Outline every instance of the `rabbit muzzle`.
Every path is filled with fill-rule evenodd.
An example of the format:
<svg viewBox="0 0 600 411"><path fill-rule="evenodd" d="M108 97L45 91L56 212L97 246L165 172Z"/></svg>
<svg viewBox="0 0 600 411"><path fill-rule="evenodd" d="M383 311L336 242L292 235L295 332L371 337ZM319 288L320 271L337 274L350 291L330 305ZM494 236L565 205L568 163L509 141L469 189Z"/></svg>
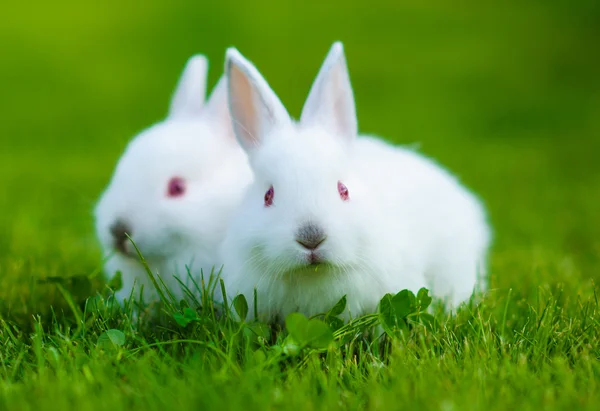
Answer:
<svg viewBox="0 0 600 411"><path fill-rule="evenodd" d="M128 236L130 237L132 234L132 230L130 226L122 220L116 220L110 227L109 229L112 236L114 248L119 252L125 255L129 255L130 254L127 248L129 240Z"/></svg>

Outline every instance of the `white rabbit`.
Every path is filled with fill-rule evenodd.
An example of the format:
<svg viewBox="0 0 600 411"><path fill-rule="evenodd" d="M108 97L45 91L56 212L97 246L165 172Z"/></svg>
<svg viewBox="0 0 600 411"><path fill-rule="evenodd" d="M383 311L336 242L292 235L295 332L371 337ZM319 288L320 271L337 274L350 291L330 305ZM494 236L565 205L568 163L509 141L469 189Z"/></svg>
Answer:
<svg viewBox="0 0 600 411"><path fill-rule="evenodd" d="M430 160L410 150L395 147L372 137L358 137L354 100L342 46L339 42L333 45L310 91L299 122L293 121L280 101L253 65L234 49L227 50L226 70L229 86L229 103L236 136L248 154L254 179L233 218L222 245L224 263L223 276L229 295L243 293L251 305L256 287L259 317L266 321L282 321L289 312L299 311L309 316L328 311L343 295L347 295L347 316L373 312L382 296L408 288L414 292L427 285L434 295L448 298L453 305L469 298L477 282L478 269L484 265L490 236L484 211L478 200L447 172Z"/></svg>
<svg viewBox="0 0 600 411"><path fill-rule="evenodd" d="M179 299L185 294L174 276L191 286L187 270L197 278L202 269L207 278L213 267L217 273L222 265L218 260L218 246L222 239L231 213L251 179L251 173L246 156L234 137L227 105L226 77L221 78L205 105L204 101L206 88L207 60L199 54L189 59L174 93L167 118L143 131L130 142L118 163L111 181L95 208L96 231L104 252L112 255L105 263L105 271L110 277L118 271L122 271L123 287L116 296L121 301L130 296L135 283L134 297L138 298L141 285L144 285L144 301L154 301L158 296L133 247L125 234L130 235L154 273L158 274Z"/></svg>

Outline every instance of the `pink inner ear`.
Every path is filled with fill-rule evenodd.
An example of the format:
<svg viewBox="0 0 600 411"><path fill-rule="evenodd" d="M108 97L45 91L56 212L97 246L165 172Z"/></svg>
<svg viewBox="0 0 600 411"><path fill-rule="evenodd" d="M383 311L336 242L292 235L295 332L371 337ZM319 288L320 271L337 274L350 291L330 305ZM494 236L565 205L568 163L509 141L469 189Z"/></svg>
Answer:
<svg viewBox="0 0 600 411"><path fill-rule="evenodd" d="M185 180L182 178L178 177L174 177L169 181L168 185L167 194L168 197L179 197L185 194Z"/></svg>
<svg viewBox="0 0 600 411"><path fill-rule="evenodd" d="M246 74L238 67L232 63L229 77L230 87L233 92L231 95L231 104L233 108L234 123L240 130L239 135L243 136L246 144L249 146L257 145L258 141L257 136L259 132L257 123L258 119L258 114L255 105L255 91L253 86Z"/></svg>

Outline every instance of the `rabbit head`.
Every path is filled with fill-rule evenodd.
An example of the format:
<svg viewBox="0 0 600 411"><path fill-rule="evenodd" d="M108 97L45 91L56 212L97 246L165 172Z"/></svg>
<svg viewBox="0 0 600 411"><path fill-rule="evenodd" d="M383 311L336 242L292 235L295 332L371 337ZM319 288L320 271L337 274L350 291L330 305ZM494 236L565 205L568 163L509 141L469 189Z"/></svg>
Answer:
<svg viewBox="0 0 600 411"><path fill-rule="evenodd" d="M96 232L104 251L114 255L107 264L107 272L130 267L137 264L137 254L128 237L132 239L153 269L174 270L174 263L166 268L165 262L176 262L182 270L187 265L203 266L208 262L215 263L215 252L225 230L229 215L250 177L246 156L233 137L227 104L226 79L221 78L207 102L204 101L206 86L207 61L203 56L195 55L187 62L174 94L167 118L143 131L130 142L118 163L111 180L95 208ZM171 276L174 272L161 272L165 276Z"/></svg>
<svg viewBox="0 0 600 411"><path fill-rule="evenodd" d="M344 275L350 271L357 272L368 260L369 250L375 242L372 237L374 231L364 214L376 210L370 202L367 189L353 163L357 126L354 100L342 45L338 42L333 45L311 89L299 121L293 121L280 101L253 65L234 49L228 50L226 68L229 85L229 104L237 139L248 154L254 179L232 224L224 245L228 252L242 259L231 282L238 288L246 280L270 298L268 289L275 283L287 283L293 287L305 285L312 289L335 290L343 289L347 281L355 281ZM250 278L253 272L261 278ZM318 301L311 305L318 310Z"/></svg>

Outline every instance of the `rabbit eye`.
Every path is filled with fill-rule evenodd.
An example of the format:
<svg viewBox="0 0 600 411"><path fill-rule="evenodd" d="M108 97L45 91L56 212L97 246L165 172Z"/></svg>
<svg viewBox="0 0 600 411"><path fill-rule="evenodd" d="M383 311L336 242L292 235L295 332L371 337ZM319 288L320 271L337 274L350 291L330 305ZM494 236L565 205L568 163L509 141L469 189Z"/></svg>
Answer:
<svg viewBox="0 0 600 411"><path fill-rule="evenodd" d="M167 195L169 197L178 197L182 196L185 192L186 188L184 179L183 179L179 177L175 177L170 180L168 184Z"/></svg>
<svg viewBox="0 0 600 411"><path fill-rule="evenodd" d="M339 194L341 199L344 201L348 201L349 199L349 193L348 189L344 184L339 181L338 181L337 185Z"/></svg>
<svg viewBox="0 0 600 411"><path fill-rule="evenodd" d="M264 203L265 207L268 207L272 205L274 196L274 189L272 185L271 185L265 194L264 199Z"/></svg>

